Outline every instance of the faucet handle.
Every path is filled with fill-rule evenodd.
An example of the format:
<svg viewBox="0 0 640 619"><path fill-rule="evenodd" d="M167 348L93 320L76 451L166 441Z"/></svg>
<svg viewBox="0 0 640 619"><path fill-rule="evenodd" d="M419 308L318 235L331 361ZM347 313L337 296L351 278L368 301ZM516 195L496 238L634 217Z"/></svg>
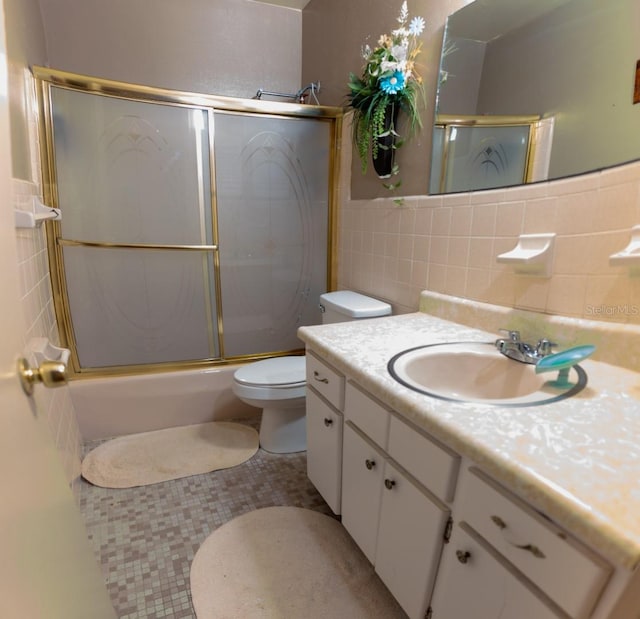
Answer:
<svg viewBox="0 0 640 619"><path fill-rule="evenodd" d="M502 329L497 330L502 333L506 333L508 336L509 340L513 342L518 343L521 341L520 338L520 332L516 330Z"/></svg>
<svg viewBox="0 0 640 619"><path fill-rule="evenodd" d="M552 348L558 345L545 338L539 340L536 346L536 352L538 356L543 356L548 355L552 353Z"/></svg>

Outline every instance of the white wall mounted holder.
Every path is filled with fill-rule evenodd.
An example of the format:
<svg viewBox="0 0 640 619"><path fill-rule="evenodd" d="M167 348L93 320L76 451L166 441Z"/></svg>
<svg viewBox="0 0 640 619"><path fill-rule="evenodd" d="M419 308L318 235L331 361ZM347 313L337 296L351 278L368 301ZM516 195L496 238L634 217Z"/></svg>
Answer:
<svg viewBox="0 0 640 619"><path fill-rule="evenodd" d="M639 266L640 268L640 225L636 225L631 228L631 239L628 245L621 251L610 255L609 260L609 264L612 266L626 266L631 267L635 272Z"/></svg>
<svg viewBox="0 0 640 619"><path fill-rule="evenodd" d="M40 225L43 221L50 220L61 220L61 213L60 209L54 208L43 204L38 196L32 196L32 206L31 210L22 210L14 209L15 223L15 228L34 228Z"/></svg>
<svg viewBox="0 0 640 619"><path fill-rule="evenodd" d="M544 233L540 234L526 234L520 235L516 247L510 251L497 256L497 262L502 263L510 264L514 267L514 271L519 274L524 274L542 277L550 277L552 272L553 253L555 233Z"/></svg>
<svg viewBox="0 0 640 619"><path fill-rule="evenodd" d="M39 367L44 361L55 361L67 365L70 357L70 350L68 349L55 346L45 337L33 338L29 341L25 352L30 361L35 367Z"/></svg>

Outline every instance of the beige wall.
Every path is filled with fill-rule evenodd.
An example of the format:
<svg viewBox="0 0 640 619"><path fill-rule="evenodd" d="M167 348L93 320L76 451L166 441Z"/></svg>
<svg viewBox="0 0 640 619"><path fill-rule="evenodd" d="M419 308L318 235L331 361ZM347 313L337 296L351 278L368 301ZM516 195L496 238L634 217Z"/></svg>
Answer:
<svg viewBox="0 0 640 619"><path fill-rule="evenodd" d="M549 177L556 178L599 168L636 158L640 152L638 141L627 137L640 134L640 105L633 105L632 100L636 62L640 55L640 3L636 0L611 0L604 5L600 0L575 0L488 45L483 66L482 84L476 114L541 114L555 117Z"/></svg>
<svg viewBox="0 0 640 619"><path fill-rule="evenodd" d="M609 265L609 256L624 249L630 241L632 226L640 223L640 162L568 179L501 190L409 198L401 208L389 199L363 200L345 200L341 209L338 286L359 291L390 301L396 312L416 311L421 290L428 290L504 306L557 315L640 325L640 277L625 267ZM519 234L556 233L552 276L547 278L516 274L510 266L497 263L496 256L515 248Z"/></svg>
<svg viewBox="0 0 640 619"><path fill-rule="evenodd" d="M42 64L46 62L46 51L43 27L38 0L4 0L5 11L10 93L10 120L12 147L12 165L14 177L32 181L35 172L29 148L29 115L27 98L29 93L25 85L25 69L32 64Z"/></svg>
<svg viewBox="0 0 640 619"><path fill-rule="evenodd" d="M57 69L117 80L159 87L221 95L252 98L260 87L272 91L295 92L300 88L301 70L301 11L243 0L40 0L46 32L50 66Z"/></svg>
<svg viewBox="0 0 640 619"><path fill-rule="evenodd" d="M303 12L303 64L302 81L318 80L322 83L321 102L328 105L344 105L349 72L360 74L362 67L361 47L367 43L374 47L381 34L390 32L397 24L396 20L401 4L401 0L311 0ZM431 149L431 128L433 123L436 79L439 68L440 50L446 18L450 13L467 4L469 0L411 0L408 4L410 17L421 16L426 20L426 29L422 36L423 50L419 60L419 71L425 82L426 106L422 114L423 130L397 152L397 161L400 165L402 182L401 192L405 195L425 195L428 189ZM353 161L351 191L354 198L368 198L389 195L371 169L365 177L361 174L359 161Z"/></svg>

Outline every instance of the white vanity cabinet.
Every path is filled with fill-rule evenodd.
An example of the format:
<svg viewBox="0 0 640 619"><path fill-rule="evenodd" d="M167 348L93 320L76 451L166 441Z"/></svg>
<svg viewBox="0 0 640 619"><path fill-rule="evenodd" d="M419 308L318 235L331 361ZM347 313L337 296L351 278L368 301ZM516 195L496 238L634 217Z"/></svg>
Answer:
<svg viewBox="0 0 640 619"><path fill-rule="evenodd" d="M640 619L640 572L609 564L605 559L467 460L385 405L342 374L308 352L308 475L336 513L341 513L344 526L374 566L375 570L411 619L580 619Z"/></svg>
<svg viewBox="0 0 640 619"><path fill-rule="evenodd" d="M490 619L501 617L585 619L590 616L611 575L612 569L605 561L472 465L462 472L459 495L455 505L456 525L449 545L445 552L432 605L433 619L465 616L466 608L474 616ZM461 586L470 592L469 599L460 597Z"/></svg>
<svg viewBox="0 0 640 619"><path fill-rule="evenodd" d="M306 355L306 378L307 384L306 397L307 457L307 475L335 514L341 514L342 458L342 445L344 394L345 377L333 368L326 364L310 353Z"/></svg>
<svg viewBox="0 0 640 619"><path fill-rule="evenodd" d="M349 381L346 388L345 423L343 434L342 523L372 563L378 574L411 619L422 619L427 609L441 553L450 513L449 508L411 473L417 473L424 476L424 462L442 449L414 430L409 428L412 440L416 434L422 442L419 458L413 463L414 471L403 468L391 454L406 457L404 429L409 427L380 404ZM444 451L444 457L452 459L451 465L444 470L444 475L450 475L457 467L457 456ZM433 475L436 487L441 488L442 470ZM448 490L452 485L448 478L444 484ZM443 454L437 453L436 459L443 458ZM394 451L388 451L393 443Z"/></svg>

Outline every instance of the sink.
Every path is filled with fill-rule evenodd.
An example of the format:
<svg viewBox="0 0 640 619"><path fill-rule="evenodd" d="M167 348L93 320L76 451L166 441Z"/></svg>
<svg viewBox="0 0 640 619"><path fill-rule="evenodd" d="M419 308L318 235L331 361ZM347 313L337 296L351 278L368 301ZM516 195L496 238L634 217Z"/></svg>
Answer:
<svg viewBox="0 0 640 619"><path fill-rule="evenodd" d="M401 384L413 390L435 398L458 402L470 402L512 407L532 406L550 403L570 397L580 392L587 385L587 375L578 364L569 369L567 380L550 380L548 375L537 374L535 365L524 363L508 358L497 350L494 342L454 342L415 347L396 354L388 363L388 370L392 377Z"/></svg>

